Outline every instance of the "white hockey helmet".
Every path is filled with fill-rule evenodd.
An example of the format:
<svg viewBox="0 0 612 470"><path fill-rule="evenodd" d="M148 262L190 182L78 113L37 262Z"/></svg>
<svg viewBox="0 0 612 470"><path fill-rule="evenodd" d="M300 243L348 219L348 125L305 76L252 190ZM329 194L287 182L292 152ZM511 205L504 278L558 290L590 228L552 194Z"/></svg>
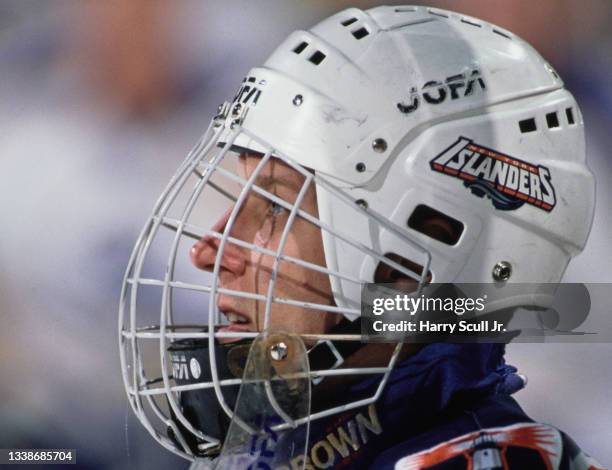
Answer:
<svg viewBox="0 0 612 470"><path fill-rule="evenodd" d="M586 165L583 120L578 106L555 71L529 44L507 31L477 19L438 9L410 6L344 10L307 31L297 31L280 45L264 65L251 70L233 101L222 106L203 139L184 162L159 201L138 242L128 266L120 310L120 346L125 385L132 406L149 431L171 450L191 458L194 454L184 434L193 434L203 450L220 442L187 419L178 397L182 390L213 389L223 411L232 416L215 363L213 344L220 319L215 299L219 289L217 275L224 246L234 243L278 260L293 263L328 274L336 304L306 306L353 317L359 314L362 283L372 282L380 262L406 270L386 256L394 253L421 266L421 272L406 271L422 283L429 272L435 282L472 283L501 283L496 307L547 306L548 296L504 296L503 283L559 283L569 260L583 249L591 226L594 208L594 178ZM322 228L326 267L283 256L282 246L274 253L231 237L231 229L242 202L251 190L290 210L290 222L299 216ZM305 184L316 184L319 220L254 185L254 176L247 181L234 174L224 162L241 149L262 154L262 161L275 157L304 175ZM208 338L211 355L211 378L187 386L178 384L168 366L168 348L175 339ZM205 279L183 272L176 259L184 241L195 234L213 236L221 240L213 274ZM209 300L208 332L189 328L194 318L183 317L174 300L182 290L205 294ZM438 240L422 232L411 222L418 213L438 213L458 228L453 240ZM163 274L145 276L153 246L171 232L169 256ZM218 210L224 195L234 206L222 231L206 230L200 221ZM160 323L147 328L151 313L139 301L147 287L161 290L161 309L153 313ZM267 293L256 297L270 307L274 302L293 306L299 299L276 298L273 281ZM155 341L156 364L145 372L145 342ZM366 404L363 400L305 417L306 421ZM175 439L168 439L158 425L171 427ZM166 397L171 413L154 399ZM254 296L224 289L224 295ZM370 373L389 373L394 358L387 367ZM209 189L218 195L204 196Z"/></svg>

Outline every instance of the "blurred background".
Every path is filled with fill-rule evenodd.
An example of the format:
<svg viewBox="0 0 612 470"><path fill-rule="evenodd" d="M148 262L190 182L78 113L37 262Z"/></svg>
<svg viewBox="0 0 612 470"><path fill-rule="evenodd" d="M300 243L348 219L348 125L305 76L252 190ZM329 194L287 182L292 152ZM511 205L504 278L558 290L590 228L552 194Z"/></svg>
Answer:
<svg viewBox="0 0 612 470"><path fill-rule="evenodd" d="M116 329L119 288L129 252L155 200L181 160L202 133L219 103L231 97L250 67L261 64L277 44L294 29L304 28L349 5L367 8L381 3L362 0L188 0L72 1L0 0L0 211L3 221L0 227L0 448L77 448L79 468L186 468L188 464L164 451L133 418L124 396L119 367ZM612 115L612 3L608 0L447 0L421 3L451 9L496 23L527 39L556 67L581 105L587 127L588 158L598 179L597 214L588 248L570 267L565 280L576 282L611 282L612 184L611 131ZM611 344L518 344L509 346L508 360L529 377L529 385L516 396L533 418L559 426L604 464L612 465Z"/></svg>

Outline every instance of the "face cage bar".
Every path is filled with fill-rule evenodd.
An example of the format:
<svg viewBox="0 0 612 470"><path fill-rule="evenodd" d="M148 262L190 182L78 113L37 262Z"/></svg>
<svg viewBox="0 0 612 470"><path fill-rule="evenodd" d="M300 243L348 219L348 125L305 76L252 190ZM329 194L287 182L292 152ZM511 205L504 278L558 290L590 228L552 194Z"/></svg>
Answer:
<svg viewBox="0 0 612 470"><path fill-rule="evenodd" d="M156 203L149 220L140 234L130 258L123 282L119 311L119 349L123 380L128 399L136 415L152 436L170 451L189 460L194 457L174 419L163 412L153 398L164 395L177 420L190 432L206 443L203 447L213 447L220 444L218 440L194 428L184 416L177 401L177 394L182 391L213 388L220 405L230 419L240 421L226 403L221 387L242 383L241 379L219 380L213 343L216 338L255 338L259 333L231 332L215 332L215 326L219 324L219 312L216 305L217 294L247 298L265 302L264 331L268 331L271 305L275 303L340 314L360 314L359 310L273 297L276 276L281 260L357 284L369 282L283 254L285 244L295 218L300 217L355 248L406 275L418 280L417 296L421 292L429 269L431 257L430 252L413 240L408 233L371 209L356 208L424 255L423 270L418 274L331 227L299 208L307 189L312 182L355 209L354 200L320 176L312 173L247 130L237 125L217 155L205 164L202 160L213 150L226 127L214 119L205 134L183 162ZM290 211L276 252L229 236L240 208L250 190ZM267 293L262 295L218 287L218 276L226 242L275 258ZM212 381L180 386L171 384L172 377L168 374L166 354L169 340L207 338L208 342ZM211 287L174 280L175 261L181 235L198 240L204 235L219 239ZM383 374L374 396L317 412L294 422L285 418L285 423L275 426L274 430L281 430L373 403L379 398L401 349L401 343L398 343L386 367L363 367L329 370L309 371L308 375L313 378L325 376ZM269 158L276 158L304 176L304 182L293 205L253 184ZM187 221L202 191L207 185L235 202L222 233L203 229ZM208 332L179 330L201 329L201 325L174 325L171 303L173 288L206 292L210 294ZM250 177L246 180L219 166L240 135L244 135L267 150ZM163 280L141 278L145 257L160 227L171 229L175 234L168 259L166 273ZM138 288L147 284L162 287L162 295L159 326L136 328L136 304ZM162 378L148 379L137 340L158 340ZM167 214L189 177L194 174L200 179L191 194L180 219L168 217ZM215 172L243 186L236 199L209 179ZM161 424L172 431L182 449L178 448L173 440L157 431L143 405L143 398ZM301 334L302 339L360 341L361 335ZM277 407L274 397L268 394L272 406ZM126 319L126 307L130 311ZM163 386L155 387L161 381Z"/></svg>

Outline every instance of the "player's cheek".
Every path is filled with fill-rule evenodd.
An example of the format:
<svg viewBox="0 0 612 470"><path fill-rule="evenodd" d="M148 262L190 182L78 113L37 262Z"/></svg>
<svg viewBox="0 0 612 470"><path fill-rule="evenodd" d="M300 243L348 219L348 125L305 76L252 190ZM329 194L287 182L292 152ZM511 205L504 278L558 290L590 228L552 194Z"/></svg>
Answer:
<svg viewBox="0 0 612 470"><path fill-rule="evenodd" d="M268 215L260 218L261 221L256 223L257 229L253 241L255 245L269 249L274 249L275 247L274 243L275 237L278 238L277 234L278 232L277 225L275 218Z"/></svg>

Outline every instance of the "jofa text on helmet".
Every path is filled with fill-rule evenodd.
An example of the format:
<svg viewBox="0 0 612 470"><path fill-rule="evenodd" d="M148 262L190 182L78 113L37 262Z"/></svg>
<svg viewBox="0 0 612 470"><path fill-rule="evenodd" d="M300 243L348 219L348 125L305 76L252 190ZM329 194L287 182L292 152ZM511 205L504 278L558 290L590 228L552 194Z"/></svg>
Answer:
<svg viewBox="0 0 612 470"><path fill-rule="evenodd" d="M258 87L266 84L264 80L259 80L253 76L249 76L244 78L241 86L235 96L232 102L233 105L239 104L244 106L257 104L262 92L262 90Z"/></svg>
<svg viewBox="0 0 612 470"><path fill-rule="evenodd" d="M405 114L409 114L415 112L420 106L422 100L429 104L437 105L445 102L450 95L450 100L456 100L473 95L477 89L486 90L486 84L478 69L473 69L470 74L469 77L464 73L454 75L447 78L443 82L434 80L426 82L419 92L416 87L412 87L410 91L410 97L408 103L401 102L397 104L398 109Z"/></svg>

